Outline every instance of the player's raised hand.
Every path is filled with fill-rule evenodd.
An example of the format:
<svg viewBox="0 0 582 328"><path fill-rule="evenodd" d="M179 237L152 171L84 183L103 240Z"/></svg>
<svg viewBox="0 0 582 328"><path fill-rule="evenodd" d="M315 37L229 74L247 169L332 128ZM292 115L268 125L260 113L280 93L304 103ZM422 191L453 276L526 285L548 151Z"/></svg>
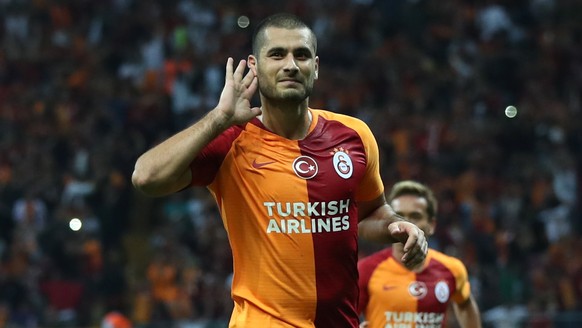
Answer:
<svg viewBox="0 0 582 328"><path fill-rule="evenodd" d="M414 268L425 260L428 250L428 244L424 232L414 224L406 221L399 221L391 223L388 227L391 236L405 245L403 249L404 253L402 259L403 264L409 268Z"/></svg>
<svg viewBox="0 0 582 328"><path fill-rule="evenodd" d="M246 66L246 60L240 60L233 72L233 59L229 57L226 65L225 84L220 97L219 102L216 108L220 113L225 122L228 126L245 123L249 121L253 118L261 114L261 110L257 107L251 107L250 101L258 86L257 76L250 70L245 74L244 73Z"/></svg>

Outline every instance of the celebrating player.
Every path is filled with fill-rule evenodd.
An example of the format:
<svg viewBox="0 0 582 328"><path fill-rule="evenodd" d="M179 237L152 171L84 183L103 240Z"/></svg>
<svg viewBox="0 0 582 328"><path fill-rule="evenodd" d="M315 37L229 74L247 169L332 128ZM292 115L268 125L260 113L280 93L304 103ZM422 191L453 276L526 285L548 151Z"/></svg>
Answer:
<svg viewBox="0 0 582 328"><path fill-rule="evenodd" d="M207 186L217 202L233 253L234 275L232 285L232 296L235 304L229 327L358 327L357 242L358 236L382 242L403 242L402 261L411 267L419 263L426 257L427 244L422 230L396 215L387 204L379 173L378 148L373 136L366 124L354 118L308 107L308 100L318 75L320 60L316 54L317 40L312 30L294 15L278 14L267 18L256 27L253 37L253 53L235 66L230 57L226 65L225 84L217 106L198 122L176 134L146 152L137 160L132 179L138 189L151 196L164 196L191 186ZM251 107L251 98L258 88L261 107Z"/></svg>

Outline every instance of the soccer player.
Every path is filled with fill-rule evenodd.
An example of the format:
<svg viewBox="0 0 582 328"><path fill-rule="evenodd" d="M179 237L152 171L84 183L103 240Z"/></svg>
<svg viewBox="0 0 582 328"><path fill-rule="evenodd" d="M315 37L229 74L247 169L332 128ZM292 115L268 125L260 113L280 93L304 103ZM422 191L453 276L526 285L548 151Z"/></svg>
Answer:
<svg viewBox="0 0 582 328"><path fill-rule="evenodd" d="M471 293L467 272L463 263L459 260L429 248L426 260L413 267L403 265L401 258L404 250L400 244L394 244L393 246L372 254L360 260L358 264L360 293L359 302L359 309L368 321L361 326L370 328L401 327L445 327L447 308L452 303L457 322L464 328L481 327L479 309ZM387 199L394 211L422 229L427 237L433 235L436 225L437 202L431 190L426 186L415 181L403 181L394 185Z"/></svg>
<svg viewBox="0 0 582 328"><path fill-rule="evenodd" d="M225 84L217 106L197 122L144 153L136 162L132 180L136 188L151 196L164 196L191 186L206 186L217 202L233 253L234 275L232 285L232 296L235 303L229 327L358 327L357 299L358 295L357 246L358 233L364 238L381 242L402 242L404 250L401 260L412 267L425 258L428 247L422 229L396 215L387 204L379 172L378 149L375 139L365 123L354 118L308 107L308 100L318 75L320 60L316 54L317 40L311 29L295 16L283 13L268 17L256 27L253 37L253 53L235 66L232 58L227 59ZM252 107L249 101L258 88L261 107Z"/></svg>

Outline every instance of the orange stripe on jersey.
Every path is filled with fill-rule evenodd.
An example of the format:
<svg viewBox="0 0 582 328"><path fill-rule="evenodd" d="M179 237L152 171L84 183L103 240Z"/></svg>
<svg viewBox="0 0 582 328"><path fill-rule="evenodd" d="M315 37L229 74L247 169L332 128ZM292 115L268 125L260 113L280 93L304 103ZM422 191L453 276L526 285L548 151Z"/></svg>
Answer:
<svg viewBox="0 0 582 328"><path fill-rule="evenodd" d="M392 250L389 248L373 254L361 260L358 265L360 276L359 284L360 288L360 297L359 310L364 313L370 328L390 326L396 327L400 325L410 327L424 326L441 327L445 326L447 307L451 301L459 303L466 301L469 297L470 291L467 274L463 264L459 260L431 249L428 252L425 268L417 274L408 270L392 257Z"/></svg>
<svg viewBox="0 0 582 328"><path fill-rule="evenodd" d="M356 200L369 200L378 197L383 191L378 166L378 153L373 136L364 123L353 118L318 110L311 110L313 121L306 138L300 141L288 140L270 132L257 119L243 126L232 127L208 145L191 165L194 179L192 185L207 185L217 201L232 248L235 272L232 293L235 304L230 327L358 327L358 317L356 309L357 287L357 219Z"/></svg>

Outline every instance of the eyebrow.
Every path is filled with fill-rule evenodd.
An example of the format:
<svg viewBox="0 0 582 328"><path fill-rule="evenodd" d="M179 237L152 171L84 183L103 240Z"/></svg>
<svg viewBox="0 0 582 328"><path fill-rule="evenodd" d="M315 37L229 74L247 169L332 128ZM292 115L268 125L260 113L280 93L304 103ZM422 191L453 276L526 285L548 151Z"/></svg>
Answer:
<svg viewBox="0 0 582 328"><path fill-rule="evenodd" d="M287 49L282 47L275 47L271 48L266 51L267 53L278 52L287 52Z"/></svg>
<svg viewBox="0 0 582 328"><path fill-rule="evenodd" d="M406 214L410 215L415 214L419 214L423 215L424 214L423 211L419 211L413 210L415 211L410 211L405 213L404 211L395 211L397 214L402 215Z"/></svg>
<svg viewBox="0 0 582 328"><path fill-rule="evenodd" d="M277 46L267 50L267 54L274 52L288 52L288 49L284 47ZM312 55L312 52L310 48L302 46L302 47L295 48L291 51L294 52L307 53L311 55Z"/></svg>

